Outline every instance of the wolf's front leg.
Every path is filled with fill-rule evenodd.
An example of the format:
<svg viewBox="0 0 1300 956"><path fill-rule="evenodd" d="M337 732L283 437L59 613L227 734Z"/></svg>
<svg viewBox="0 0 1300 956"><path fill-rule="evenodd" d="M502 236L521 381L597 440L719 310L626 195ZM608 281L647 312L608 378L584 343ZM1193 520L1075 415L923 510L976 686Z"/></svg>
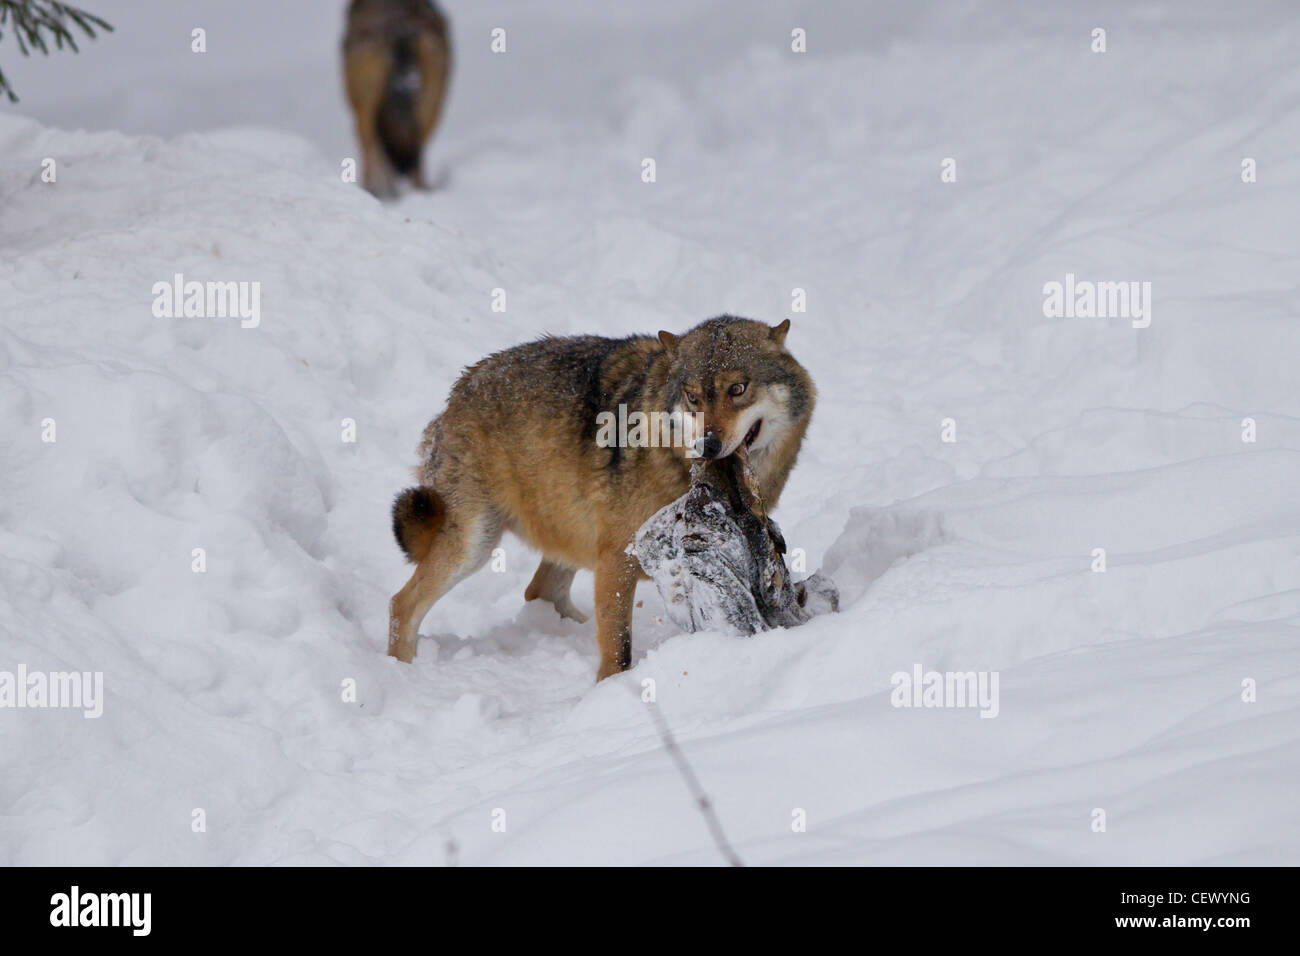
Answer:
<svg viewBox="0 0 1300 956"><path fill-rule="evenodd" d="M630 667L631 652L631 617L637 579L637 563L620 548L604 551L599 555L595 570L595 601L598 644L602 656L598 676L599 681Z"/></svg>

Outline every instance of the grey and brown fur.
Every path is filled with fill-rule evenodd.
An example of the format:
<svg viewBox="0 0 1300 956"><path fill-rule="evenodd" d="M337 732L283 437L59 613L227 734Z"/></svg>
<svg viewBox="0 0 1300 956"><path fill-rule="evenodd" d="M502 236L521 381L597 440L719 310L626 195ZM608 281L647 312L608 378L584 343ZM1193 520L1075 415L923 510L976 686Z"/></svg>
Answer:
<svg viewBox="0 0 1300 956"><path fill-rule="evenodd" d="M424 146L436 127L445 98L451 61L450 40L445 17L432 0L351 0L343 46L346 90L362 155L362 182L367 190L379 197L394 197L399 178L406 176L419 188L426 188L422 160Z"/></svg>
<svg viewBox="0 0 1300 956"><path fill-rule="evenodd" d="M407 662L414 657L419 624L436 600L487 561L505 530L510 530L544 555L524 599L545 598L563 615L583 621L568 592L576 569L593 569L600 679L629 667L631 652L630 622L637 580L646 576L627 550L638 529L653 514L688 491L691 459L685 441L707 458L724 458L747 439L751 466L769 507L775 507L794 463L813 410L816 389L807 373L784 346L789 320L775 326L725 315L704 322L680 336L667 333L618 339L590 336L550 337L488 356L464 372L452 389L445 411L427 426L420 450L419 486L399 494L393 509L394 534L416 570L390 603L389 654ZM597 442L598 414L617 411L620 404L645 412L693 412L696 428L674 447L603 447Z"/></svg>

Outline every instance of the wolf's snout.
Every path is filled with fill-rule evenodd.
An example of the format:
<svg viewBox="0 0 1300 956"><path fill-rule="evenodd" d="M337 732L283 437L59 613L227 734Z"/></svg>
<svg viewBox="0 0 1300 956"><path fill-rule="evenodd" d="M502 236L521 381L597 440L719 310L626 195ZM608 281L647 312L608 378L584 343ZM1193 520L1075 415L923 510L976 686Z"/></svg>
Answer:
<svg viewBox="0 0 1300 956"><path fill-rule="evenodd" d="M714 433L708 433L699 441L699 454L706 459L714 459L718 457L722 451L723 445L722 440Z"/></svg>

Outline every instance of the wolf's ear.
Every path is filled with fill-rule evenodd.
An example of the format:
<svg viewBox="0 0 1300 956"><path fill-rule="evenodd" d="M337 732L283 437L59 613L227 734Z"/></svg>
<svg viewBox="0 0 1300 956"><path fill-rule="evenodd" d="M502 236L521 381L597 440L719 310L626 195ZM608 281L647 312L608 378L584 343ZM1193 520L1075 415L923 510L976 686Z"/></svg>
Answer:
<svg viewBox="0 0 1300 956"><path fill-rule="evenodd" d="M660 330L658 333L658 337L661 342L670 354L674 351L680 341L680 337L669 332Z"/></svg>
<svg viewBox="0 0 1300 956"><path fill-rule="evenodd" d="M779 347L783 346L787 334L792 323L787 319L770 329L770 339Z"/></svg>

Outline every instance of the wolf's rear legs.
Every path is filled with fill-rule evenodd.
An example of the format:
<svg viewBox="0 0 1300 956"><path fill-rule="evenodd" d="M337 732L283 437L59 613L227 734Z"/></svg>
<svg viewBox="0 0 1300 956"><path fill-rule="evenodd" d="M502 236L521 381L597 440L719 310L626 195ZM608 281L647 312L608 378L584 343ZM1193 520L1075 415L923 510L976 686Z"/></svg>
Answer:
<svg viewBox="0 0 1300 956"><path fill-rule="evenodd" d="M391 599L388 650L389 655L409 663L415 656L419 626L433 604L459 582L484 565L502 536L503 524L500 518L488 511L467 520L459 516L451 516L437 534L427 554L420 560L407 584Z"/></svg>
<svg viewBox="0 0 1300 956"><path fill-rule="evenodd" d="M610 549L599 554L595 570L595 595L597 630L597 640L602 658L597 677L601 680L629 668L631 658L631 618L637 580L637 563L620 549Z"/></svg>
<svg viewBox="0 0 1300 956"><path fill-rule="evenodd" d="M397 175L378 141L377 137L372 134L369 138L369 142L363 142L363 187L379 199L391 199L397 196Z"/></svg>
<svg viewBox="0 0 1300 956"><path fill-rule="evenodd" d="M587 615L578 610L570 599L570 589L576 571L553 563L543 558L524 594L526 602L539 598L551 602L561 617L571 619L579 623L585 623L588 619Z"/></svg>
<svg viewBox="0 0 1300 956"><path fill-rule="evenodd" d="M377 116L385 89L384 79L389 67L387 51L380 44L368 43L359 46L347 55L346 73L348 97L353 110L355 134L360 147L362 185L370 192L380 198L390 198L396 195L396 175L378 137Z"/></svg>
<svg viewBox="0 0 1300 956"><path fill-rule="evenodd" d="M422 191L431 191L431 186L424 174L423 162L421 161L409 175L408 177L413 188Z"/></svg>

